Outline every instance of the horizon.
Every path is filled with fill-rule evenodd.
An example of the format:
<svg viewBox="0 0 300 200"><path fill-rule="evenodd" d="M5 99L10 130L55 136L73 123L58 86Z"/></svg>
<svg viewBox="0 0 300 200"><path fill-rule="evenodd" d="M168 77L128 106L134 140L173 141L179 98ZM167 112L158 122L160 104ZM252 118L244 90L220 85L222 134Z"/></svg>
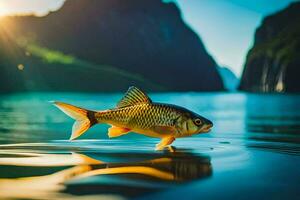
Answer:
<svg viewBox="0 0 300 200"><path fill-rule="evenodd" d="M166 0L163 2L174 2L179 8L182 14L182 17L185 22L199 37L203 43L207 51L214 59L219 66L229 68L239 79L242 74L247 53L252 46L254 41L254 35L256 28L260 25L263 18L279 11L291 4L295 0L286 0L270 4L268 0L263 0L258 3L254 3L248 0L246 1L240 2L236 0L225 0L221 1L213 0L209 1L181 0ZM24 1L18 0L0 0L0 16L19 15L29 15L44 16L51 12L59 10L63 5L66 0L47 0L43 1L33 0L28 0ZM223 12L214 12L215 10ZM242 27L239 25L241 24L245 25Z"/></svg>

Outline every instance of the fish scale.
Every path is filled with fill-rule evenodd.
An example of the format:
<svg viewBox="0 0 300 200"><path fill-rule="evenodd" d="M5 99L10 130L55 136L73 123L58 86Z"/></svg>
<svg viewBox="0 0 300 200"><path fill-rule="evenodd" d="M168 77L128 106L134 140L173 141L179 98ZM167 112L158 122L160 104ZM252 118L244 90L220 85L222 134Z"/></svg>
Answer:
<svg viewBox="0 0 300 200"><path fill-rule="evenodd" d="M180 114L174 110L170 109L168 105L158 104L141 104L124 108L116 109L109 110L97 113L96 118L99 122L112 123L110 124L122 125L126 127L130 127L135 128L133 127L144 128L150 128L157 125L162 126L169 126L173 125L173 121Z"/></svg>

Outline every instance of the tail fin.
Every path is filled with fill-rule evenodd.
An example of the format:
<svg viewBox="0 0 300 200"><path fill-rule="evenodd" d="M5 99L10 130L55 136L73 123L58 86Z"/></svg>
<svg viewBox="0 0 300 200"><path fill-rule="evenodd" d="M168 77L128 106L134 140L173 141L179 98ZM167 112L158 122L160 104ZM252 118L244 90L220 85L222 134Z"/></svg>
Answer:
<svg viewBox="0 0 300 200"><path fill-rule="evenodd" d="M72 130L72 134L70 138L70 140L74 140L75 139L81 135L86 131L92 126L97 123L97 119L96 121L94 114L96 113L94 111L90 111L82 108L76 107L72 105L60 102L54 102L52 103L66 114L72 118L76 120L73 125Z"/></svg>

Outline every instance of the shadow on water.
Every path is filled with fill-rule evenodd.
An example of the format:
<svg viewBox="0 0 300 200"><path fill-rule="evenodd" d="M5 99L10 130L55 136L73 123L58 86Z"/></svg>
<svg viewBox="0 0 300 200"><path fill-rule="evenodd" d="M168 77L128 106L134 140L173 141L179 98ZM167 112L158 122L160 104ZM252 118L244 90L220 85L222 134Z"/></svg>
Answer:
<svg viewBox="0 0 300 200"><path fill-rule="evenodd" d="M91 152L79 153L71 152L67 154L63 153L54 153L44 152L32 153L30 152L24 153L24 150L8 149L2 148L0 152L0 198L48 199L55 198L66 199L71 198L73 199L85 196L90 198L119 199L125 197L133 197L173 187L179 184L201 179L206 178L212 175L212 166L210 161L210 157L198 154L189 153L188 150L176 150L176 152L150 153L107 153Z"/></svg>

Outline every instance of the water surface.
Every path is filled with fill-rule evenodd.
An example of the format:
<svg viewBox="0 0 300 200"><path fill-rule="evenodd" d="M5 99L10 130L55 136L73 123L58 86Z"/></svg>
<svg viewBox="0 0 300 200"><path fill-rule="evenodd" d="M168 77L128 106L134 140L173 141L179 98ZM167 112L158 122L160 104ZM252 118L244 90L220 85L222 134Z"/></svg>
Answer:
<svg viewBox="0 0 300 200"><path fill-rule="evenodd" d="M262 199L296 199L300 194L300 153L300 95L262 95L235 93L184 93L150 94L154 101L177 104L188 108L206 117L214 122L214 127L210 133L191 137L177 139L173 144L176 148L175 152L164 151L160 152L154 151L154 146L159 140L132 133L115 139L107 139L107 125L97 125L92 128L79 140L68 142L73 121L51 105L48 101L53 100L63 101L90 109L100 110L114 107L117 101L121 98L122 94L90 94L68 93L33 93L29 94L0 95L0 198L39 199L123 199L132 198L151 199L155 198L160 199L184 197L198 199L242 198L249 199L257 198Z"/></svg>

